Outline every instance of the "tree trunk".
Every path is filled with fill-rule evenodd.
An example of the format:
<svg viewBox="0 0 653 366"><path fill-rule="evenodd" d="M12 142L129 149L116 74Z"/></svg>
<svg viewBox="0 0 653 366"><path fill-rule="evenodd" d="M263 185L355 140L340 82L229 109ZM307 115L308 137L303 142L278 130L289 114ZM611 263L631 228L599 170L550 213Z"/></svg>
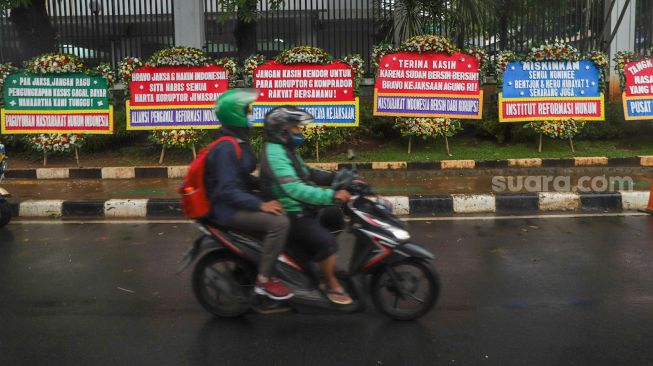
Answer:
<svg viewBox="0 0 653 366"><path fill-rule="evenodd" d="M27 61L35 56L55 51L55 33L46 10L46 0L33 0L30 5L12 8L10 18L15 25L21 46L22 60Z"/></svg>
<svg viewBox="0 0 653 366"><path fill-rule="evenodd" d="M237 52L237 57L241 61L253 54L257 53L257 24L256 20L250 21L250 22L243 20L241 12L252 14L256 14L257 8L257 0L247 0L246 5L246 9L239 9L237 15L237 19L234 31L234 36L236 40Z"/></svg>

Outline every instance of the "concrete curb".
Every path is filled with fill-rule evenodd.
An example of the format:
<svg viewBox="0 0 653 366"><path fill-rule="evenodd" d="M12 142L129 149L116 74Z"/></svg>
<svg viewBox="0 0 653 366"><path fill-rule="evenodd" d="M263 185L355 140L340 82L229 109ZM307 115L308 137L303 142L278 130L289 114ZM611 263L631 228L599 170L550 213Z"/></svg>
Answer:
<svg viewBox="0 0 653 366"><path fill-rule="evenodd" d="M598 212L616 212L646 209L650 192L641 191L625 192L589 193L557 193L549 192L493 195L489 194L472 194L400 196L387 197L394 205L396 215L450 215L474 213L487 213L504 214L549 212L557 211ZM15 216L22 217L77 218L81 217L104 218L184 218L178 199L112 199L110 200L77 200L73 201L51 200L29 200L13 204Z"/></svg>
<svg viewBox="0 0 653 366"><path fill-rule="evenodd" d="M639 157L613 158L603 157L582 157L558 159L542 159L538 158L495 160L450 160L427 162L370 162L356 163L359 170L459 170L515 168L541 168L596 167L604 166L617 167L653 167L653 156L641 156ZM122 179L149 178L160 178L179 179L185 177L188 166L144 166L142 167L115 167L93 168L47 168L25 169L11 169L6 172L6 178L15 179ZM331 170L337 170L351 167L352 163L341 163L330 162L326 163L309 163L310 166Z"/></svg>

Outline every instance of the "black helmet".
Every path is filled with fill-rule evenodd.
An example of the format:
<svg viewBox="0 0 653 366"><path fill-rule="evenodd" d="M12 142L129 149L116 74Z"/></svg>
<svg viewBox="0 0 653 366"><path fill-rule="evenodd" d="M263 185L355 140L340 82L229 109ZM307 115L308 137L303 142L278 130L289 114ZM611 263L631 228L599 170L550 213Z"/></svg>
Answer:
<svg viewBox="0 0 653 366"><path fill-rule="evenodd" d="M301 109L291 106L281 106L273 109L266 113L264 121L264 134L266 139L271 142L287 144L291 141L292 135L289 131L290 128L298 125L304 125L310 123L314 118L311 114Z"/></svg>

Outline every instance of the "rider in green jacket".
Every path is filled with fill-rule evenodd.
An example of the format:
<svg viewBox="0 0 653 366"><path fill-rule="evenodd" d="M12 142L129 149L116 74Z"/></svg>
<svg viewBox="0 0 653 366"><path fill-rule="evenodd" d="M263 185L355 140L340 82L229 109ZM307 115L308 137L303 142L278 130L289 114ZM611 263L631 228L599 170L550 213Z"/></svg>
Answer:
<svg viewBox="0 0 653 366"><path fill-rule="evenodd" d="M305 164L295 149L303 143L304 139L299 126L310 122L314 118L308 113L295 107L283 106L269 111L265 116L264 129L266 142L261 159L261 175L268 188L268 193L281 203L291 222L288 245L293 246L319 264L326 281L328 299L337 304L350 304L352 300L335 277L335 267L337 244L335 236L321 224L317 218L318 206L327 206L349 201L351 196L347 190L334 191L333 189L318 187L331 185L336 173L310 168Z"/></svg>

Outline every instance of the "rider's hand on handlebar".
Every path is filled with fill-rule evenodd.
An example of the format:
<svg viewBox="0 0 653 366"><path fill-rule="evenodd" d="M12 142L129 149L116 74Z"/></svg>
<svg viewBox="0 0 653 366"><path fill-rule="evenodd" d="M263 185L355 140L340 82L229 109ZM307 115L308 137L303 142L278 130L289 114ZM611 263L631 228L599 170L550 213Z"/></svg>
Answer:
<svg viewBox="0 0 653 366"><path fill-rule="evenodd" d="M278 201L275 200L262 203L260 207L260 211L267 213L270 213L276 215L283 215L284 213L282 205L281 205Z"/></svg>
<svg viewBox="0 0 653 366"><path fill-rule="evenodd" d="M351 194L346 190L339 190L335 192L334 196L334 200L345 203L349 201L351 198Z"/></svg>

